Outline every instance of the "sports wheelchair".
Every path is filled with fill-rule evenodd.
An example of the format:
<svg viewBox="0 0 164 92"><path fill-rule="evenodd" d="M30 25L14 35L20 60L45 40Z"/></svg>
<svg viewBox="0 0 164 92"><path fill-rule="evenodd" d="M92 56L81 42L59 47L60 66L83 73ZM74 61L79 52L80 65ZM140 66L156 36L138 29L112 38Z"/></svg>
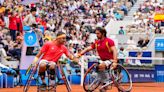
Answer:
<svg viewBox="0 0 164 92"><path fill-rule="evenodd" d="M62 79L66 87L68 92L71 92L71 87L69 82L64 72L63 66L60 62L58 63L57 64L54 71L55 71L54 78L55 76L55 83L54 85L50 87L49 82L50 82L49 78L50 80L50 70L48 69L49 65L46 66L47 69L46 70L48 76L45 77L48 77L48 81L46 89L48 92L56 92L56 89L57 85L61 84L59 83ZM31 81L34 80L36 81L37 87L37 92L40 92L44 90L41 90L41 88L39 80L39 76L36 77L37 73L37 69L39 65L39 61L36 66L34 66L30 65L30 66L27 70L25 75L29 75L23 90L23 92L28 92L30 87ZM60 76L61 73L61 78Z"/></svg>
<svg viewBox="0 0 164 92"><path fill-rule="evenodd" d="M110 76L109 79L105 80L108 82L105 84L101 83L101 78L99 78L98 73L102 72L103 71L99 71L98 67L99 63L97 62L95 63L93 63L88 69L85 73L84 77L83 86L84 90L87 92L94 92L99 89L99 90L104 88L107 87L108 87L109 90L109 86L111 90L113 85L114 83L114 85L118 90L118 92L130 92L132 88L132 80L129 74L129 72L121 65L119 63L115 69L110 68L113 66L111 66L112 64L106 69L107 74Z"/></svg>

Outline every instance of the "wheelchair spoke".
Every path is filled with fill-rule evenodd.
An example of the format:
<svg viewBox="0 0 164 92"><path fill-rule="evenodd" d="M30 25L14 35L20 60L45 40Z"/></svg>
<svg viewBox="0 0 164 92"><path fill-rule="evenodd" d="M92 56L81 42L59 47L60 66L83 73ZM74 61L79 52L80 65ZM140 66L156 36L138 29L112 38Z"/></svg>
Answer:
<svg viewBox="0 0 164 92"><path fill-rule="evenodd" d="M96 69L95 68L95 64L93 64L88 70L85 74L84 79L83 86L84 90L88 92L89 91L94 91L100 84L100 79L96 76L98 76L97 73Z"/></svg>
<svg viewBox="0 0 164 92"><path fill-rule="evenodd" d="M118 87L119 90L124 92L125 90L125 92L130 91L131 91L132 87L132 81L130 76L128 72L123 66L119 65L118 64L117 69L115 69L113 74L112 74L115 80L114 79L116 87Z"/></svg>

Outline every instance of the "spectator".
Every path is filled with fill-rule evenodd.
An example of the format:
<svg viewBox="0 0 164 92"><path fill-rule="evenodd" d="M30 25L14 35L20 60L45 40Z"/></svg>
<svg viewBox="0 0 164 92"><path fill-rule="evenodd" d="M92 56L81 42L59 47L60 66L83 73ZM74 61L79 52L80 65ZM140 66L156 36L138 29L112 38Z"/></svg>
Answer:
<svg viewBox="0 0 164 92"><path fill-rule="evenodd" d="M17 25L17 31L22 34L23 33L23 29L22 18L21 14L17 11L16 19Z"/></svg>
<svg viewBox="0 0 164 92"><path fill-rule="evenodd" d="M49 31L45 31L44 35L44 39L47 39L48 41L52 41L52 38Z"/></svg>
<svg viewBox="0 0 164 92"><path fill-rule="evenodd" d="M9 18L9 23L10 35L13 41L17 40L16 39L16 35L17 27L17 21L16 17L17 13L14 11L12 12L11 13L11 14Z"/></svg>
<svg viewBox="0 0 164 92"><path fill-rule="evenodd" d="M123 19L122 15L117 12L114 14L114 15L117 20L122 20Z"/></svg>
<svg viewBox="0 0 164 92"><path fill-rule="evenodd" d="M131 35L128 41L127 40L127 45L128 45L127 49L136 49L136 45L135 41L134 41L132 36Z"/></svg>
<svg viewBox="0 0 164 92"><path fill-rule="evenodd" d="M26 16L24 20L24 25L28 26L32 26L32 24L37 24L36 21L35 17L36 15L36 8L31 8L30 12L32 12Z"/></svg>
<svg viewBox="0 0 164 92"><path fill-rule="evenodd" d="M121 57L122 58L126 56L126 54L124 52L124 48L122 47L121 46L118 53L118 57ZM123 65L125 61L125 59L119 59L118 62Z"/></svg>
<svg viewBox="0 0 164 92"><path fill-rule="evenodd" d="M136 43L138 43L137 46L138 47L142 47L143 43L144 43L144 39L140 37L138 42Z"/></svg>
<svg viewBox="0 0 164 92"><path fill-rule="evenodd" d="M155 34L161 34L161 32L162 32L160 28L156 27L155 32Z"/></svg>
<svg viewBox="0 0 164 92"><path fill-rule="evenodd" d="M139 58L135 60L135 64L138 65L142 65L140 59L142 56L142 52L137 52L136 57Z"/></svg>
<svg viewBox="0 0 164 92"><path fill-rule="evenodd" d="M125 35L126 33L124 29L123 31L123 26L121 26L119 31L118 32L119 35Z"/></svg>
<svg viewBox="0 0 164 92"><path fill-rule="evenodd" d="M124 15L127 15L128 14L128 10L125 4L125 3L121 5L120 8L123 12L124 10Z"/></svg>
<svg viewBox="0 0 164 92"><path fill-rule="evenodd" d="M2 29L5 25L2 13L0 13L0 27L2 27Z"/></svg>
<svg viewBox="0 0 164 92"><path fill-rule="evenodd" d="M150 41L148 37L146 37L142 46L143 47L147 47L147 46L149 42Z"/></svg>

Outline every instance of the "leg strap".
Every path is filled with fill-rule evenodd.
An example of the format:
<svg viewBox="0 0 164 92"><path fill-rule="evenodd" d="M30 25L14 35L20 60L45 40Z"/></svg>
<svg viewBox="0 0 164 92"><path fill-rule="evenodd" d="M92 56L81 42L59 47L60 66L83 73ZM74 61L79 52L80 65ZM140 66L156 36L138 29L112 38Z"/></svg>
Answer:
<svg viewBox="0 0 164 92"><path fill-rule="evenodd" d="M50 72L50 79L53 80L56 78L54 77L55 75L55 70L53 69L51 69Z"/></svg>
<svg viewBox="0 0 164 92"><path fill-rule="evenodd" d="M42 80L43 79L45 78L45 72L39 72L39 74Z"/></svg>

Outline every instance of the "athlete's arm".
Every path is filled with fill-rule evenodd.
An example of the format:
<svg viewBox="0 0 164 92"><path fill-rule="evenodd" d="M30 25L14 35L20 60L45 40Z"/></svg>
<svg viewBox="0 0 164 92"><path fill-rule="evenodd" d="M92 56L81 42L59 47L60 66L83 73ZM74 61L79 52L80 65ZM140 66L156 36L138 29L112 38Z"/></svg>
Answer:
<svg viewBox="0 0 164 92"><path fill-rule="evenodd" d="M66 47L65 48L64 54L71 60L78 62L78 58L76 58L73 54L72 55Z"/></svg>
<svg viewBox="0 0 164 92"><path fill-rule="evenodd" d="M117 63L117 51L115 46L112 46L111 49L113 53L113 58L112 62Z"/></svg>
<svg viewBox="0 0 164 92"><path fill-rule="evenodd" d="M91 50L93 50L92 46L90 46L86 48L79 53L79 57L80 56Z"/></svg>
<svg viewBox="0 0 164 92"><path fill-rule="evenodd" d="M115 69L117 66L117 61L118 63L117 58L117 51L115 46L112 46L111 49L113 53L113 60L110 61L114 62L112 64L112 69Z"/></svg>
<svg viewBox="0 0 164 92"><path fill-rule="evenodd" d="M40 51L39 52L35 57L32 63L34 65L36 65L37 62L40 57L43 53Z"/></svg>
<svg viewBox="0 0 164 92"><path fill-rule="evenodd" d="M69 59L71 59L73 61L78 62L80 60L78 58L71 54L68 55Z"/></svg>

